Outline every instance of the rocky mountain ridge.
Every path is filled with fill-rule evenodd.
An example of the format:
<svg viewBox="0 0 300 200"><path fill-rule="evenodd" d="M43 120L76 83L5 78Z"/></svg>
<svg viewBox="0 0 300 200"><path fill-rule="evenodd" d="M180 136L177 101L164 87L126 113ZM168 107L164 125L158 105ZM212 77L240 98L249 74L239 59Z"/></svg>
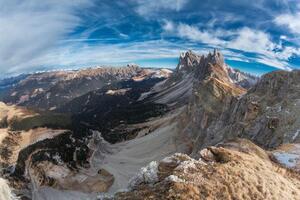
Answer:
<svg viewBox="0 0 300 200"><path fill-rule="evenodd" d="M177 74L177 76L182 76L182 74L190 73L192 72L199 73L194 71L199 68L199 66L205 66L209 63L213 65L218 65L224 68L229 77L230 82L234 83L246 89L248 89L258 82L259 78L259 77L232 68L225 63L223 55L217 50L215 49L213 52L208 54L207 56L203 55L199 55L191 51L188 51L180 55L179 62L175 71L175 74Z"/></svg>
<svg viewBox="0 0 300 200"><path fill-rule="evenodd" d="M166 78L173 72L166 69L157 70L140 68L136 65L129 65L125 67L113 67L107 68L101 67L70 71L43 72L29 75L9 86L10 87L0 94L0 100L6 103L30 107L50 110L54 110L75 98L94 90L100 89L104 86L120 81L132 79L136 79L136 80L147 77L150 78L151 76L156 77Z"/></svg>

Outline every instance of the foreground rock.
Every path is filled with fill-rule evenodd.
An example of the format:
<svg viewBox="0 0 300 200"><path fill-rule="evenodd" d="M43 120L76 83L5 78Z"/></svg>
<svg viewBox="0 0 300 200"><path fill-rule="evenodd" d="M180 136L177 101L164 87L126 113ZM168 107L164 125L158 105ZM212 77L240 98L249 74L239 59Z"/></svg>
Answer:
<svg viewBox="0 0 300 200"><path fill-rule="evenodd" d="M267 152L247 140L238 140L233 142L222 144L217 147L211 147L204 149L198 153L199 159L194 159L184 154L176 154L170 157L164 159L157 164L152 163L142 171L143 176L138 175L133 181L129 192L123 192L117 193L115 198L120 200L147 199L196 199L194 200L219 199L272 199L276 200L287 199L300 199L300 175L287 169L283 168L276 163L272 162Z"/></svg>

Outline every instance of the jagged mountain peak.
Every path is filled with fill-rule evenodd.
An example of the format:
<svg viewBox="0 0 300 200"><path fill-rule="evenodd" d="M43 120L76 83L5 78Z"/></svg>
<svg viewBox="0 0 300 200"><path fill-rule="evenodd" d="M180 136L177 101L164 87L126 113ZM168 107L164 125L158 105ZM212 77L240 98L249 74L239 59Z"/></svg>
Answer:
<svg viewBox="0 0 300 200"><path fill-rule="evenodd" d="M206 59L207 62L213 64L213 65L217 64L221 66L225 66L224 57L222 53L217 49L214 49L213 53L209 52L209 54L205 57L203 58Z"/></svg>
<svg viewBox="0 0 300 200"><path fill-rule="evenodd" d="M246 89L248 89L254 85L260 78L240 71L232 68L225 63L224 57L221 51L217 49L215 49L206 55L202 55L198 54L193 51L189 50L185 52L180 54L179 61L173 77L175 77L175 80L180 80L186 75L192 76L197 79L200 80L208 79L212 77L222 81L222 82L226 82L230 84L235 84L240 86Z"/></svg>
<svg viewBox="0 0 300 200"><path fill-rule="evenodd" d="M180 54L179 63L178 63L176 71L179 72L190 72L194 70L195 68L199 63L201 59L201 56L190 50L188 51Z"/></svg>
<svg viewBox="0 0 300 200"><path fill-rule="evenodd" d="M200 55L196 53L191 50L189 50L186 52L180 54L179 62L177 67L177 71L183 71L190 72L194 70L200 66L205 66L210 63L210 64L215 65L217 64L221 66L225 66L223 54L218 50L216 49L215 48L213 52L209 52L207 56L203 55Z"/></svg>
<svg viewBox="0 0 300 200"><path fill-rule="evenodd" d="M223 80L227 82L231 81L227 72L227 68L224 62L224 60L223 56L219 51L215 50L214 51L213 53L209 52L210 53L206 56L202 56L201 59L201 60L197 68L196 69L195 75L197 78L198 79L206 79L209 77L214 77L218 79Z"/></svg>

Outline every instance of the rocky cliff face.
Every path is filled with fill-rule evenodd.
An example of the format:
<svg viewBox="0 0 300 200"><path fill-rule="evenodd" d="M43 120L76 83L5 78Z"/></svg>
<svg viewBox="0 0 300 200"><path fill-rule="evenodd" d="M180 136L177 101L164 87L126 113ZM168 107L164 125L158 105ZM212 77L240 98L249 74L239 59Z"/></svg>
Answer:
<svg viewBox="0 0 300 200"><path fill-rule="evenodd" d="M279 146L280 144L287 143L299 142L298 132L300 124L298 115L300 112L299 107L299 88L300 72L298 71L287 72L283 71L279 71L264 75L258 83L245 94L241 97L229 100L227 106L223 109L219 110L218 117L204 130L197 131L197 140L196 145L198 149L206 146L207 145L213 145L225 140L238 137L242 137L250 139L256 143L266 148L274 148Z"/></svg>
<svg viewBox="0 0 300 200"><path fill-rule="evenodd" d="M245 80L245 75L227 66L221 53L216 50L206 56L195 56L191 51L182 56L177 69L177 74L190 74L193 80L192 85L192 93L186 110L182 115L182 124L180 125L183 133L191 137L194 142L195 148L194 152L207 146L214 145L225 140L241 137L247 138L266 148L274 148L284 143L298 142L299 119L295 116L300 112L298 103L299 97L299 71L296 70L292 72L280 71L270 73L263 76L259 81L257 77L251 76Z"/></svg>

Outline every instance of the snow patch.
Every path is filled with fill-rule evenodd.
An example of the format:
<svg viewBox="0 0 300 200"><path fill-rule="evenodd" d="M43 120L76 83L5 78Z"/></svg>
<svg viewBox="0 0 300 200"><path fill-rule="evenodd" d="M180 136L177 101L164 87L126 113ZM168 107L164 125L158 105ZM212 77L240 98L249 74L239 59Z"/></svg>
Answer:
<svg viewBox="0 0 300 200"><path fill-rule="evenodd" d="M164 179L167 181L179 183L184 182L186 181L182 179L175 175L171 175L166 178Z"/></svg>
<svg viewBox="0 0 300 200"><path fill-rule="evenodd" d="M58 107L54 106L48 109L51 110L51 111L56 109Z"/></svg>
<svg viewBox="0 0 300 200"><path fill-rule="evenodd" d="M292 138L293 141L297 138L300 132L300 129L298 129L294 134Z"/></svg>
<svg viewBox="0 0 300 200"><path fill-rule="evenodd" d="M16 96L17 94L16 90L15 92L14 92L9 96Z"/></svg>
<svg viewBox="0 0 300 200"><path fill-rule="evenodd" d="M61 166L53 165L50 170L47 170L46 172L48 177L50 177L56 179L66 178L70 173L70 171L67 167L63 166Z"/></svg>
<svg viewBox="0 0 300 200"><path fill-rule="evenodd" d="M177 166L176 169L177 170L185 172L183 173L188 173L189 170L193 169L197 169L197 166L195 165L206 165L206 163L200 160L196 160L192 159L190 160L184 161L180 163L181 164Z"/></svg>
<svg viewBox="0 0 300 200"><path fill-rule="evenodd" d="M133 177L129 180L129 188L132 189L136 187L136 186L141 184L142 183L153 184L157 182L158 180L158 164L156 161L152 161L145 167L141 168L139 172Z"/></svg>
<svg viewBox="0 0 300 200"><path fill-rule="evenodd" d="M128 91L132 89L130 88L126 88L124 89L113 90L109 90L105 93L108 95L123 95Z"/></svg>
<svg viewBox="0 0 300 200"><path fill-rule="evenodd" d="M97 196L97 200L105 200L112 199L115 197L111 194L106 193L102 193Z"/></svg>
<svg viewBox="0 0 300 200"><path fill-rule="evenodd" d="M181 157L185 156L185 154L179 153L175 153L174 155L167 157L163 158L161 161L161 162L166 163L172 163L177 162L175 163L179 164L180 160L176 159L176 157Z"/></svg>
<svg viewBox="0 0 300 200"><path fill-rule="evenodd" d="M280 163L286 166L287 167L292 168L296 167L297 163L297 162L300 158L300 155L290 153L282 152L277 152L273 153L273 154L278 161Z"/></svg>
<svg viewBox="0 0 300 200"><path fill-rule="evenodd" d="M16 197L14 193L13 193L6 180L2 178L0 178L0 199L3 200L16 200L20 199Z"/></svg>
<svg viewBox="0 0 300 200"><path fill-rule="evenodd" d="M57 153L55 153L57 154L52 157L58 164L63 165L63 162L59 154Z"/></svg>
<svg viewBox="0 0 300 200"><path fill-rule="evenodd" d="M90 101L90 98L91 96L89 94L85 103L86 106Z"/></svg>
<svg viewBox="0 0 300 200"><path fill-rule="evenodd" d="M46 94L46 99L49 99L51 95L51 93L49 92L47 93Z"/></svg>
<svg viewBox="0 0 300 200"><path fill-rule="evenodd" d="M139 101L143 100L147 97L153 92L151 90L147 92L141 94L138 100Z"/></svg>

